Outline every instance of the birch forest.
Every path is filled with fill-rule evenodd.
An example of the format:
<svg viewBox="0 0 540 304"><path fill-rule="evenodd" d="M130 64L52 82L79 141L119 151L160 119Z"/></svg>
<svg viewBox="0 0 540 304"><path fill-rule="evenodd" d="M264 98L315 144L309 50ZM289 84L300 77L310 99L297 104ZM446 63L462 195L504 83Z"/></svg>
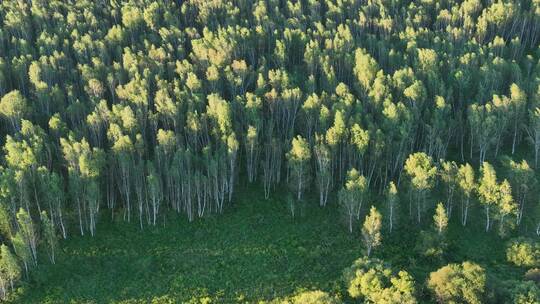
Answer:
<svg viewBox="0 0 540 304"><path fill-rule="evenodd" d="M495 303L540 304L540 8L538 0L2 0L0 8L0 303L252 303L315 304L360 303Z"/></svg>

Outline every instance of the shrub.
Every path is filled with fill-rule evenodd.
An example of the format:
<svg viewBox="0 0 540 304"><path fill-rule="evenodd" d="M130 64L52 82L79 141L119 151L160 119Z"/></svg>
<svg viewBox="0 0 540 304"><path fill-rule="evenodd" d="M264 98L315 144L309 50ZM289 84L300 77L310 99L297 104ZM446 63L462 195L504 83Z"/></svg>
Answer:
<svg viewBox="0 0 540 304"><path fill-rule="evenodd" d="M518 238L518 239L511 241L508 246L506 252L508 261L518 266L529 267L536 267L540 266L540 243L529 239L523 238Z"/></svg>
<svg viewBox="0 0 540 304"><path fill-rule="evenodd" d="M406 271L401 271L396 274L380 260L376 259L360 258L344 271L344 280L347 285L349 295L354 298L358 298L362 299L367 303L384 303L388 304L395 303L408 303L412 304L417 302L414 296L415 291L413 278Z"/></svg>
<svg viewBox="0 0 540 304"><path fill-rule="evenodd" d="M485 286L486 276L483 268L476 264L469 262L465 262L461 264L450 264L441 268L430 274L427 284L429 289L434 293L438 301L442 303L463 303L478 304L482 302Z"/></svg>
<svg viewBox="0 0 540 304"><path fill-rule="evenodd" d="M327 293L319 290L314 290L316 291L311 291L303 292L294 297L291 304L337 304L339 303L337 299L331 296Z"/></svg>
<svg viewBox="0 0 540 304"><path fill-rule="evenodd" d="M525 281L517 284L513 289L511 293L512 295L512 302L515 304L536 304L540 303L540 288L533 282L529 281Z"/></svg>

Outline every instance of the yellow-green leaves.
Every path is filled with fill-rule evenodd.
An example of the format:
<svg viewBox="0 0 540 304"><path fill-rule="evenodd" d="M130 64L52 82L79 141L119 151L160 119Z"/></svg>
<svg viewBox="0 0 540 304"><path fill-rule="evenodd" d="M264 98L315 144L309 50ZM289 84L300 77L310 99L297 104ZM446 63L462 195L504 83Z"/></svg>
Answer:
<svg viewBox="0 0 540 304"><path fill-rule="evenodd" d="M442 234L445 229L447 228L448 222L448 218L447 213L444 207L443 203L439 202L437 205L434 217L433 218L435 225L436 228L439 234Z"/></svg>
<svg viewBox="0 0 540 304"><path fill-rule="evenodd" d="M15 132L20 129L21 120L29 112L30 108L26 99L18 90L15 90L10 92L3 96L0 100L0 115L4 116L8 120L9 120Z"/></svg>
<svg viewBox="0 0 540 304"><path fill-rule="evenodd" d="M381 243L381 231L380 233L382 222L382 217L381 215L374 206L372 206L369 213L366 217L362 227L362 235L365 245L367 249L367 256L369 257L371 253L373 248L378 247Z"/></svg>
<svg viewBox="0 0 540 304"><path fill-rule="evenodd" d="M433 161L429 156L422 152L417 152L409 156L405 163L405 172L409 177L411 181L411 185L418 191L422 191L429 190L433 186L434 178L437 172L437 168L433 166Z"/></svg>
<svg viewBox="0 0 540 304"><path fill-rule="evenodd" d="M390 267L378 259L370 259L366 257L354 261L352 265L344 270L343 278L347 287L347 291L352 298L360 300L365 303L410 304L418 303L414 296L415 290L414 281L411 275L404 271L400 271L396 274Z"/></svg>
<svg viewBox="0 0 540 304"><path fill-rule="evenodd" d="M430 274L427 284L429 289L433 292L440 303L459 303L478 304L483 303L483 297L486 280L486 275L484 269L479 265L469 262L465 262L461 264L449 264Z"/></svg>
<svg viewBox="0 0 540 304"><path fill-rule="evenodd" d="M506 252L507 260L512 263L518 266L523 267L540 267L540 243L533 239L519 238L512 241L508 244Z"/></svg>

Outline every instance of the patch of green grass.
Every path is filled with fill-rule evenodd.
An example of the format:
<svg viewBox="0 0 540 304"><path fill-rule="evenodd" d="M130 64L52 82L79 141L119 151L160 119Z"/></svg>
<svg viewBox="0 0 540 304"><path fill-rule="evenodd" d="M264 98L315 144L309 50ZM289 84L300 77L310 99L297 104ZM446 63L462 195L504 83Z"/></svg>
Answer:
<svg viewBox="0 0 540 304"><path fill-rule="evenodd" d="M17 292L11 303L200 303L210 298L213 303L252 303L291 295L303 289L320 289L333 293L344 294L341 281L342 270L363 254L359 229L352 235L348 234L345 223L334 202L325 208L318 207L315 200L310 200L299 218L291 218L284 199L278 196L274 199L264 200L259 190L251 189L242 191L222 215L214 215L189 223L184 216L170 214L156 227L147 227L141 231L137 222L111 221L105 211L100 220L96 237L72 235L68 240L62 242L57 265L50 265L42 252L43 261L32 273L31 277ZM393 234L383 233L383 245L375 250L375 255L392 264L393 268L408 270L415 278L422 301L429 301L423 286L429 273L450 262L473 261L483 266L499 280L521 277L523 271L510 266L504 259L504 242L493 233L485 234L482 230L481 213L477 219L471 219L469 227L464 228L456 221L451 223L448 233L449 246L444 259L439 261L427 261L416 254L414 250L419 229L405 217L400 219L400 224ZM427 212L422 229L430 229L432 215Z"/></svg>
<svg viewBox="0 0 540 304"><path fill-rule="evenodd" d="M260 200L261 195L252 190L239 195L239 199L221 215L210 216L190 223L182 216L171 214L167 217L165 226L139 228L138 223L111 222L104 218L99 223L96 237L72 235L68 240L62 242L57 265L51 265L44 261L35 269L28 283L20 291L15 303L93 303L146 302L153 298L168 296L182 302L207 296L220 302L233 302L240 298L250 302L288 295L300 288L334 290L338 284L342 270L362 253L358 238L347 234L338 220L335 208L306 208L303 217L292 219L284 203L279 200Z"/></svg>

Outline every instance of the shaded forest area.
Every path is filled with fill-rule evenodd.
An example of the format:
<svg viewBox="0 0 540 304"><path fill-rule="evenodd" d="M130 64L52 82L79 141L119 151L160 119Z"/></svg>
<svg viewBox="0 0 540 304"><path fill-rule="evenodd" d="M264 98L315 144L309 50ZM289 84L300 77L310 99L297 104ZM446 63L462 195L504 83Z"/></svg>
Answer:
<svg viewBox="0 0 540 304"><path fill-rule="evenodd" d="M33 281L42 264L57 264L64 243L113 233L114 222L123 227L132 222L142 233L156 228L167 229L172 215L179 221L195 222L230 216L226 211L245 198L237 189L259 189L250 193L253 200L283 203L293 220L309 216L308 209L325 210L343 222L342 229L366 254L340 273L341 290L309 291L279 301L298 303L333 303L352 301L375 303L411 303L435 301L442 303L538 303L540 296L540 201L537 181L540 162L540 1L431 1L279 0L105 1L5 0L0 3L0 187L0 296L8 299ZM489 241L500 243L497 263L508 263L509 276L491 280L490 271L468 256L457 260L451 251L458 239L451 230L464 233L462 247ZM393 259L385 240L407 239L410 253L438 265L419 278L384 261Z"/></svg>

